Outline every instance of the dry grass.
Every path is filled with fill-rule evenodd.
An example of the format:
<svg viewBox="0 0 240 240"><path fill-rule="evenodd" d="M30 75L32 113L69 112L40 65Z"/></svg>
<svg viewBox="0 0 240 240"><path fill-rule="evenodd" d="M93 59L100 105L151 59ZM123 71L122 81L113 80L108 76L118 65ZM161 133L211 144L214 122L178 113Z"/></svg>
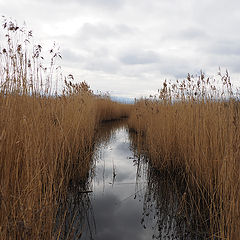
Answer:
<svg viewBox="0 0 240 240"><path fill-rule="evenodd" d="M106 98L99 98L97 102L97 106L98 110L97 114L97 118L99 122L104 121L112 121L117 120L122 118L126 118L128 117L130 112L131 112L132 106L131 104L127 104L119 103L111 101L108 97L104 97Z"/></svg>
<svg viewBox="0 0 240 240"><path fill-rule="evenodd" d="M61 230L61 223L56 230L56 217L59 200L64 198L70 181L86 181L91 164L95 133L100 121L119 118L128 115L130 108L126 105L115 103L103 96L95 96L85 82L74 84L65 78L65 86L62 94L56 96L57 87L53 87L54 77L59 74L56 63L59 53L53 49L50 50L50 64L48 68L43 67L43 60L41 56L42 47L38 45L32 45L31 41L32 33L20 28L13 22L5 20L4 29L7 40L6 45L1 47L0 62L0 184L0 239L57 239Z"/></svg>
<svg viewBox="0 0 240 240"><path fill-rule="evenodd" d="M184 169L184 173L183 177L186 178L189 186L188 197L191 201L192 207L199 208L199 214L201 214L201 201L208 209L209 213L209 217L210 233L211 238L238 240L240 235L240 166L240 105L233 93L228 73L221 78L223 87L220 93L210 82L210 79L206 79L202 73L197 80L190 77L182 82L175 84L170 84L165 82L161 91L159 91L159 97L151 100L141 100L135 103L135 107L129 119L129 127L145 137L148 154L154 167L160 170L167 169Z"/></svg>

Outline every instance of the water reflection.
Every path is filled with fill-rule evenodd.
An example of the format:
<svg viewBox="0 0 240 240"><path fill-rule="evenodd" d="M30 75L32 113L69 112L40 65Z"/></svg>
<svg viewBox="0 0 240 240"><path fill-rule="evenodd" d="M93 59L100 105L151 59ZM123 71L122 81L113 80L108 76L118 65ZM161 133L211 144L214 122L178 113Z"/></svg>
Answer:
<svg viewBox="0 0 240 240"><path fill-rule="evenodd" d="M89 181L82 186L69 189L69 193L67 199L61 207L61 219L64 219L60 236L60 239L90 239L103 240L114 239L118 240L137 239L141 240L148 239L206 239L200 234L193 217L185 214L184 197L185 187L185 183L180 184L179 180L170 177L169 173L160 173L151 168L147 160L143 157L144 149L139 143L144 144L139 141L134 134L129 134L126 125L125 121L103 124L97 134L95 155Z"/></svg>
<svg viewBox="0 0 240 240"><path fill-rule="evenodd" d="M208 228L206 218L207 220L207 215L205 211L199 207L202 214L202 217L197 210L189 205L190 201L188 194L188 186L185 180L179 172L181 171L166 170L158 171L152 167L149 161L145 156L147 155L144 146L144 138L139 139L139 136L132 132L129 133L131 141L131 147L135 154L139 156L138 165L138 171L144 167L144 172L147 176L147 181L146 190L144 198L142 223L144 227L150 227L154 230L152 237L154 239L175 239L173 240L188 239L190 240L195 239L208 239L209 237L207 231Z"/></svg>
<svg viewBox="0 0 240 240"><path fill-rule="evenodd" d="M143 228L141 224L144 190L145 192L145 179L141 179L138 185L136 185L136 167L133 161L135 159L134 154L129 148L130 142L126 126L121 126L112 133L110 141L104 142L99 146L98 157L95 170L95 175L93 183L93 193L91 197L94 213L96 225L96 232L94 239L104 240L113 239L151 239L151 232ZM89 239L88 233L86 232L83 239Z"/></svg>
<svg viewBox="0 0 240 240"><path fill-rule="evenodd" d="M89 235L89 239L93 239L92 237L95 230L95 222L94 217L93 210L89 196L90 191L76 191L76 188L73 192L69 191L67 198L60 203L58 211L57 218L58 219L56 228L58 232L56 235L58 239L82 239L82 232L88 231Z"/></svg>

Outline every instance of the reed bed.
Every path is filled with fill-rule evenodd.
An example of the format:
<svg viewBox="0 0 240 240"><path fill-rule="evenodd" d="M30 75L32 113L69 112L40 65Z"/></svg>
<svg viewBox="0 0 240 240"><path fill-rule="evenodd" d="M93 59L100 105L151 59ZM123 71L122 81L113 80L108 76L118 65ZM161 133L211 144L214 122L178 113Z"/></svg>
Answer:
<svg viewBox="0 0 240 240"><path fill-rule="evenodd" d="M111 101L109 97L107 96L103 97L100 97L97 101L97 109L98 107L97 118L98 122L105 122L117 120L125 118L127 118L129 115L133 106L132 104L127 104L115 102Z"/></svg>
<svg viewBox="0 0 240 240"><path fill-rule="evenodd" d="M42 54L42 47L32 43L32 32L18 26L15 22L4 19L3 30L6 42L1 42L0 55L0 239L60 239L61 228L60 219L56 219L58 206L66 196L67 189L72 182L83 183L87 181L92 159L95 133L101 121L125 117L129 114L130 108L122 104L115 103L104 96L95 96L85 81L74 85L72 74L65 78L61 76L57 62L61 55L55 47L49 51L50 59L48 67L44 66L44 58ZM63 91L59 94L57 86L63 78Z"/></svg>
<svg viewBox="0 0 240 240"><path fill-rule="evenodd" d="M233 91L228 72L220 76L221 84L206 77L203 73L197 78L189 75L187 79L176 83L164 82L163 87L155 98L149 99L143 99L136 102L129 120L129 128L135 131L141 136L145 137L145 146L152 165L159 170L178 171L186 181L188 186L184 195L185 199L189 199L187 204L197 209L200 216L203 212L202 207L207 208L208 212L208 218L203 220L209 224L210 232L209 239L225 239L238 240L240 235L240 161L240 108L237 91Z"/></svg>

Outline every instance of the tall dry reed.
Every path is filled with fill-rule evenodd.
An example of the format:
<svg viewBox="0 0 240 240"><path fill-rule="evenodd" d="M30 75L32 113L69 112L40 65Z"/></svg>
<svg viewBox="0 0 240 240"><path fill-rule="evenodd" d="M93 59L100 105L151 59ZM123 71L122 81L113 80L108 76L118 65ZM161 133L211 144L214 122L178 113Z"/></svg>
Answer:
<svg viewBox="0 0 240 240"><path fill-rule="evenodd" d="M159 92L158 98L150 99L143 99L136 102L129 120L129 127L145 137L147 150L151 161L155 168L159 169L179 169L179 173L184 169L183 177L188 181L188 187L187 196L191 205L199 210L201 216L201 205L207 206L209 213L209 219L204 220L209 222L211 239L225 239L238 240L240 235L240 147L240 107L237 94L232 89L229 75L227 71L226 74L221 76L221 86L214 80L207 78L202 74L196 79L189 75L187 79L173 83L164 82L163 88Z"/></svg>
<svg viewBox="0 0 240 240"><path fill-rule="evenodd" d="M3 30L5 40L1 41L0 56L0 239L59 239L61 230L61 224L56 225L57 211L60 199L64 199L69 184L75 181L83 183L87 180L92 158L95 132L100 122L105 120L114 119L128 114L127 107L113 102L101 96L95 96L85 82L78 84L72 84L72 74L66 78L62 94L58 94L57 80L61 79L57 62L61 55L55 47L49 51L50 61L46 68L46 62L42 54L42 46L32 44L32 32L18 26L15 22L4 19Z"/></svg>

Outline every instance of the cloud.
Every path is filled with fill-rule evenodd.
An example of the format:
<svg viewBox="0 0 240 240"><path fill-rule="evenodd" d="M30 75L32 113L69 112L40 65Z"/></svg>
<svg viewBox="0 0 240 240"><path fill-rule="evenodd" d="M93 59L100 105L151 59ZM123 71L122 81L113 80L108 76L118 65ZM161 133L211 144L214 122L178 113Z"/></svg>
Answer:
<svg viewBox="0 0 240 240"><path fill-rule="evenodd" d="M104 58L104 55L102 58L92 59L87 59L89 60L85 62L83 66L86 69L92 71L101 71L107 73L115 73L119 70L119 66L118 62L117 62L113 59L108 58Z"/></svg>
<svg viewBox="0 0 240 240"><path fill-rule="evenodd" d="M88 41L92 40L96 41L100 41L102 40L106 42L110 39L114 39L119 41L121 39L135 33L137 30L131 27L124 24L108 25L110 24L100 23L90 23L88 22L83 24L76 34L75 37L81 41Z"/></svg>
<svg viewBox="0 0 240 240"><path fill-rule="evenodd" d="M136 50L125 54L121 57L120 56L120 61L124 64L129 65L146 64L150 64L155 63L159 61L159 55L155 52L151 50Z"/></svg>
<svg viewBox="0 0 240 240"><path fill-rule="evenodd" d="M175 36L177 39L188 40L203 40L208 38L209 36L203 29L196 27L191 27L183 29L182 30L178 32Z"/></svg>
<svg viewBox="0 0 240 240"><path fill-rule="evenodd" d="M103 8L118 9L124 6L125 1L123 0L87 0L89 1L81 0L67 0L69 1L63 0L43 0L43 2L47 2L48 4L52 4L54 5L59 4L63 5L74 4L79 7L98 7ZM38 0L30 0L33 2L38 2Z"/></svg>
<svg viewBox="0 0 240 240"><path fill-rule="evenodd" d="M103 8L108 8L112 9L119 10L119 8L123 7L123 6L125 2L124 0L87 0L89 1L81 0L71 0L77 2L81 5L81 4L91 6L95 6Z"/></svg>
<svg viewBox="0 0 240 240"><path fill-rule="evenodd" d="M219 55L222 55L227 56L225 55L231 56L231 57L235 55L236 56L240 56L240 38L239 40L231 41L232 40L219 41L212 43L211 43L206 47L206 51Z"/></svg>
<svg viewBox="0 0 240 240"><path fill-rule="evenodd" d="M43 42L52 42L56 40L63 50L63 65L79 77L91 83L92 88L114 92L121 96L125 95L133 97L143 94L147 95L159 87L165 78L182 78L189 72L193 74L201 69L210 74L216 73L219 66L230 69L234 76L240 73L239 61L240 49L240 34L238 29L240 22L240 2L236 0L226 0L212 1L204 0L200 2L184 0L180 1L134 0L130 1L120 0L51 0L47 1L27 0L10 0L6 1L0 0L1 14L15 18L20 24L25 20L32 30L35 36Z"/></svg>
<svg viewBox="0 0 240 240"><path fill-rule="evenodd" d="M73 63L80 62L84 60L84 57L72 50L68 48L64 48L66 49L61 50L61 54L63 58L66 62Z"/></svg>

